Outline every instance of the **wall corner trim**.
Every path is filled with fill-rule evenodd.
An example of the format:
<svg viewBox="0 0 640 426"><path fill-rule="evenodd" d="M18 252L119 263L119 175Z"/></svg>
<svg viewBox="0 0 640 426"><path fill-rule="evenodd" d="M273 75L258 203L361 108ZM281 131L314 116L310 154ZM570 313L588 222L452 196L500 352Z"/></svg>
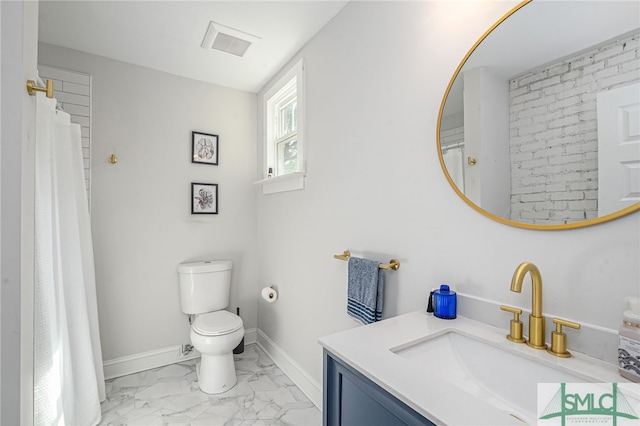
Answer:
<svg viewBox="0 0 640 426"><path fill-rule="evenodd" d="M104 370L105 380L123 376L167 365L200 357L200 353L196 351L186 356L181 356L181 345L177 345L150 351L126 356L104 361L103 366ZM256 343L257 329L253 328L245 330L245 345Z"/></svg>
<svg viewBox="0 0 640 426"><path fill-rule="evenodd" d="M257 343L259 347L263 349L274 362L294 383L310 400L314 405L322 411L322 389L320 384L315 380L295 361L283 350L265 334L262 330L257 329Z"/></svg>

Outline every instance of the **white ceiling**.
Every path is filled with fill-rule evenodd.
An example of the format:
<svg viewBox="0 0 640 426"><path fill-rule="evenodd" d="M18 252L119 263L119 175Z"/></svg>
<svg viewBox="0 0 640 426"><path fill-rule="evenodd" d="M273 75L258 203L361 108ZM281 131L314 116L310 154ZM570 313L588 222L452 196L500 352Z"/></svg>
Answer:
<svg viewBox="0 0 640 426"><path fill-rule="evenodd" d="M638 29L640 25L640 1L586 0L581 2L569 1L535 1L526 5L507 19L479 45L463 68L489 67L496 74L508 79L583 51L612 40L621 35Z"/></svg>
<svg viewBox="0 0 640 426"><path fill-rule="evenodd" d="M100 1L93 0L74 1L40 0L39 41L114 59L226 87L252 92L258 92L280 68L347 4L349 0L329 1L308 1L304 0L284 1ZM210 20L259 37L260 41L253 44L243 58L200 48Z"/></svg>

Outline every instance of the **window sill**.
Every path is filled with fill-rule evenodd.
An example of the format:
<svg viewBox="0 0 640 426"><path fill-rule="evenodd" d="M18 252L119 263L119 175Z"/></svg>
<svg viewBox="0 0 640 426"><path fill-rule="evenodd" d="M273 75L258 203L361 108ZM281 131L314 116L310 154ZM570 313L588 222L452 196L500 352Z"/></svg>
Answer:
<svg viewBox="0 0 640 426"><path fill-rule="evenodd" d="M256 185L262 185L263 189L263 195L282 192L304 189L304 182L306 174L305 172L294 172L284 175L260 180L252 183Z"/></svg>

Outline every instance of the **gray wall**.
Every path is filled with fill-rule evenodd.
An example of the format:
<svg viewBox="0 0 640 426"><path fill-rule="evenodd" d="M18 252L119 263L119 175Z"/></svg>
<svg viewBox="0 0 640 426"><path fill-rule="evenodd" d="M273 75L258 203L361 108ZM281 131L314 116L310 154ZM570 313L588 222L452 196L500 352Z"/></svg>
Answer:
<svg viewBox="0 0 640 426"><path fill-rule="evenodd" d="M502 303L530 308L529 288L518 294L509 291L510 278L519 263L530 260L540 267L544 283L544 313L616 330L621 323L624 295L640 295L640 213L594 227L564 231L536 231L510 227L487 219L466 205L449 186L439 164L436 143L436 122L444 91L460 61L478 37L517 2L440 2L350 2L298 55L307 61L307 177L305 190L257 197L260 262L259 285L277 284L281 298L275 303L258 302L258 327L317 381L321 381L322 360L318 337L357 326L346 314L346 263L332 258L346 249L386 262L396 256L401 262L400 270L387 273L385 312L387 316L424 309L429 289L448 282L455 290Z"/></svg>
<svg viewBox="0 0 640 426"><path fill-rule="evenodd" d="M256 128L256 94L220 87L72 50L41 44L38 63L92 74L92 229L95 251L100 327L104 361L189 342L189 324L180 309L176 266L181 262L211 258L233 260L231 311L240 306L246 328L256 327L255 222L254 176ZM219 183L219 215L190 215L191 182ZM191 134L193 130L219 135L219 166L191 164ZM112 153L119 158L118 164L112 165L107 160Z"/></svg>

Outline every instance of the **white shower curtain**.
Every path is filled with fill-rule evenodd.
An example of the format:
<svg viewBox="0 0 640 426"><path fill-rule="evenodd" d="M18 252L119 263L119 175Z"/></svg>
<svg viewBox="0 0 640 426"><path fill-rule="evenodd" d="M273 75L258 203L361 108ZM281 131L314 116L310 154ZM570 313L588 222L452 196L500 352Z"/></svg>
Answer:
<svg viewBox="0 0 640 426"><path fill-rule="evenodd" d="M463 149L459 147L451 148L444 147L443 150L443 158L448 172L454 183L461 192L464 193L464 176L463 153Z"/></svg>
<svg viewBox="0 0 640 426"><path fill-rule="evenodd" d="M84 182L80 127L76 124L71 124L69 114L55 110L56 101L38 93L36 99L36 166L35 223L35 311L34 364L34 420L37 425L96 425L101 419L100 403L105 397L104 378L98 324L95 276L87 197Z"/></svg>

